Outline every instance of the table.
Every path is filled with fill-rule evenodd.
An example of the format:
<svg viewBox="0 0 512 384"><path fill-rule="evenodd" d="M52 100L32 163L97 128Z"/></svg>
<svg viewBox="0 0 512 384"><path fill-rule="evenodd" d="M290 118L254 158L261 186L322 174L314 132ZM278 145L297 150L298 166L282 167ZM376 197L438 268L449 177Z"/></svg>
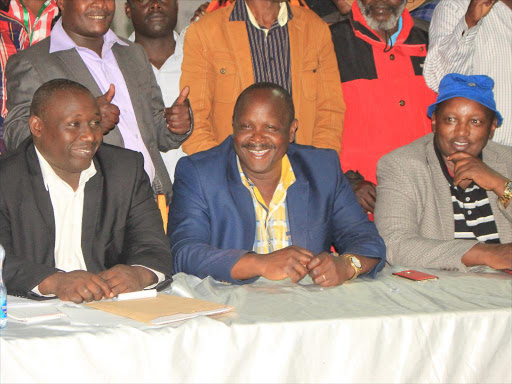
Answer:
<svg viewBox="0 0 512 384"><path fill-rule="evenodd" d="M390 274L403 268L387 266L375 280L363 278L339 287L323 289L313 285L307 276L298 286L288 281L272 282L262 279L247 286L231 286L208 278L203 280L179 273L167 293L204 299L236 306L236 313L220 315L215 318L200 318L172 326L151 326L81 306L67 305L60 308L71 317L29 326L11 322L0 334L0 382L131 382L242 382L251 383L288 382L350 382L457 383L512 382L512 277L503 273L468 273L422 270L440 276L438 281L418 283L395 277Z"/></svg>

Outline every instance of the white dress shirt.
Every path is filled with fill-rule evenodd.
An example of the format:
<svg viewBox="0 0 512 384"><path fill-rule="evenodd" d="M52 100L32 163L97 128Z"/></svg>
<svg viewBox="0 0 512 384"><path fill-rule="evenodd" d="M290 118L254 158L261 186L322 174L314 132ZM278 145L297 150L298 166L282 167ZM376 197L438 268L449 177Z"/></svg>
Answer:
<svg viewBox="0 0 512 384"><path fill-rule="evenodd" d="M488 14L473 27L469 29L465 20L465 16L470 0L442 0L437 6L434 12L429 31L430 43L423 74L429 87L437 92L441 80L446 74L455 72L467 75L486 75L494 79L495 83L494 91L498 109L504 118L502 126L496 129L493 140L501 144L512 146L512 9L499 0Z"/></svg>
<svg viewBox="0 0 512 384"><path fill-rule="evenodd" d="M165 107L171 107L180 94L180 87L181 67L183 59L183 51L184 37L186 30L181 33L181 35L174 31L174 37L176 44L174 54L167 59L159 70L153 64L152 66L156 79L157 83L161 89ZM174 183L174 176L176 165L179 159L186 155L181 147L165 152L161 152L162 158L172 182ZM135 42L135 31L129 38L130 41Z"/></svg>
<svg viewBox="0 0 512 384"><path fill-rule="evenodd" d="M82 225L85 185L97 172L92 160L90 167L81 172L78 187L76 191L66 182L59 177L51 166L36 148L35 149L41 169L44 185L50 196L53 209L55 226L55 268L67 272L78 270L82 270L86 271L87 267L83 256L81 239L82 233ZM158 278L157 284L165 279L165 276L160 272L144 267L155 273ZM31 290L37 294L43 296L39 291L38 286ZM45 295L50 297L55 295Z"/></svg>

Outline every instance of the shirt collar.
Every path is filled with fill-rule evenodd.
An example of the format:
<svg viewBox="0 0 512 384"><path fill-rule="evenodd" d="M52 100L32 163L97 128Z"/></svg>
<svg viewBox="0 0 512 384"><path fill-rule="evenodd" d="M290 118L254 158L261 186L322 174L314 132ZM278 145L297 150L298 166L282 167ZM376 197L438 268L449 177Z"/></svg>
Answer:
<svg viewBox="0 0 512 384"><path fill-rule="evenodd" d="M51 166L38 150L36 146L34 146L39 162L42 174L44 184L47 191L49 190L49 185L54 181L59 181L64 183L68 185L63 179L59 177ZM85 170L81 172L80 177L79 184L79 188L92 178L96 173L96 169L94 165L94 161L91 161L91 165Z"/></svg>
<svg viewBox="0 0 512 384"><path fill-rule="evenodd" d="M231 21L250 21L252 25L259 29L262 29L257 22L252 12L244 0L239 0L235 2L235 5L229 19ZM292 11L287 2L280 2L280 8L277 19L278 24L282 27L286 25L293 17Z"/></svg>
<svg viewBox="0 0 512 384"><path fill-rule="evenodd" d="M281 177L279 183L282 183L284 190L287 190L296 180L292 165L291 164L287 155L285 154L282 160ZM242 183L247 187L253 187L254 185L250 179L246 176L242 169L238 155L236 156L238 169L241 179Z"/></svg>
<svg viewBox="0 0 512 384"><path fill-rule="evenodd" d="M87 50L87 48L78 46L69 36L64 29L62 25L62 17L56 23L51 33L50 48L49 53L59 52L60 51L69 50L75 48L80 49ZM103 37L104 41L102 52L106 52L110 50L115 43L117 43L124 46L128 46L128 44L120 39L110 28Z"/></svg>

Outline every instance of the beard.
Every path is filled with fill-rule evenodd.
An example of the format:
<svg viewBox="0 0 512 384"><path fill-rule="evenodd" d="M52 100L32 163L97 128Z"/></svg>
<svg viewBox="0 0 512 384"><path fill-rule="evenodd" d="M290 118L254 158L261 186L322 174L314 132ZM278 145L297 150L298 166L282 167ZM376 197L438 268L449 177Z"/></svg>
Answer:
<svg viewBox="0 0 512 384"><path fill-rule="evenodd" d="M357 0L358 5L369 27L374 30L389 31L393 29L397 25L398 21L402 14L406 6L407 0L402 0L402 3L397 6L388 5L391 10L391 14L388 20L382 21L377 21L371 17L371 13L372 5L365 6L362 2L362 0Z"/></svg>

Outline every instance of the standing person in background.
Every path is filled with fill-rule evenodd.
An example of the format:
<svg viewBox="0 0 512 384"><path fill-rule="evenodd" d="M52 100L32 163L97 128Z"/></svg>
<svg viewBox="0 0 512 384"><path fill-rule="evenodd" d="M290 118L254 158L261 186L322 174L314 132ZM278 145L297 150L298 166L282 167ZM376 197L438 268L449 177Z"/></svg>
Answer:
<svg viewBox="0 0 512 384"><path fill-rule="evenodd" d="M50 34L53 21L58 17L59 10L56 4L55 0L0 0L0 112L0 154L5 152L5 148L3 140L3 121L7 114L6 103L7 96L6 87L5 68L8 58L19 51L26 48L30 45L35 44L46 37Z"/></svg>
<svg viewBox="0 0 512 384"><path fill-rule="evenodd" d="M351 183L359 202L367 213L373 213L376 196L376 165L381 156L430 132L430 122L425 112L427 107L435 100L435 94L427 86L423 77L423 64L427 52L428 40L428 33L414 25L414 21L406 8L408 0L390 0L386 2L375 0L359 0L353 3L352 12L347 20L331 25L331 30L339 67L347 111L345 117L345 126L341 156L341 165Z"/></svg>
<svg viewBox="0 0 512 384"><path fill-rule="evenodd" d="M444 0L436 7L430 27L430 33L431 43L428 56L425 62L425 79L429 87L437 91L441 80L447 73L458 73L467 75L484 74L492 78L495 82L494 92L496 96L497 107L503 115L503 125L496 130L493 140L501 144L512 146L512 72L511 68L512 58L512 0Z"/></svg>
<svg viewBox="0 0 512 384"><path fill-rule="evenodd" d="M189 154L208 149L220 144L231 132L230 118L238 95L251 84L259 82L271 82L280 85L292 94L297 110L299 125L296 138L297 143L340 151L343 127L344 105L332 42L328 26L313 12L302 7L293 7L284 1L262 0L239 0L229 6L208 14L188 28L185 40L181 84L190 84L190 99L195 115L195 131L182 148Z"/></svg>
<svg viewBox="0 0 512 384"><path fill-rule="evenodd" d="M125 7L126 16L131 20L135 31L128 39L143 46L150 62L158 84L161 90L165 106L170 108L180 93L179 83L181 74L181 67L183 59L183 47L184 33L181 35L174 31L177 22L178 12L178 0L170 0L166 2L155 0L140 1L136 0L127 0ZM180 147L176 149L172 149L166 152L161 152L162 158L172 181L174 181L174 173L177 161L182 157L186 155Z"/></svg>
<svg viewBox="0 0 512 384"><path fill-rule="evenodd" d="M59 14L59 9L56 0L10 0L10 8L7 14L23 23L23 24L29 36L31 46L37 43L50 35L52 27Z"/></svg>
<svg viewBox="0 0 512 384"><path fill-rule="evenodd" d="M169 204L172 193L172 184L159 152L177 148L188 138L192 130L191 112L187 99L189 88L185 87L171 109L164 107L162 96L146 54L141 46L119 38L110 28L115 10L115 0L57 0L63 16L56 24L49 38L11 57L8 62L6 71L8 91L13 90L7 101L8 113L4 126L4 138L8 151L16 149L28 135L29 104L36 90L43 82L58 78L66 78L80 83L90 89L98 100L102 114L102 123L104 142L141 152L144 158L144 168L150 179L155 195L164 194Z"/></svg>
<svg viewBox="0 0 512 384"><path fill-rule="evenodd" d="M7 61L10 56L27 47L29 42L28 34L27 33L20 22L4 13L3 11L0 11L0 81L1 79L0 88L0 155L5 152L5 148L3 140L3 120L7 113L6 105L5 68Z"/></svg>

